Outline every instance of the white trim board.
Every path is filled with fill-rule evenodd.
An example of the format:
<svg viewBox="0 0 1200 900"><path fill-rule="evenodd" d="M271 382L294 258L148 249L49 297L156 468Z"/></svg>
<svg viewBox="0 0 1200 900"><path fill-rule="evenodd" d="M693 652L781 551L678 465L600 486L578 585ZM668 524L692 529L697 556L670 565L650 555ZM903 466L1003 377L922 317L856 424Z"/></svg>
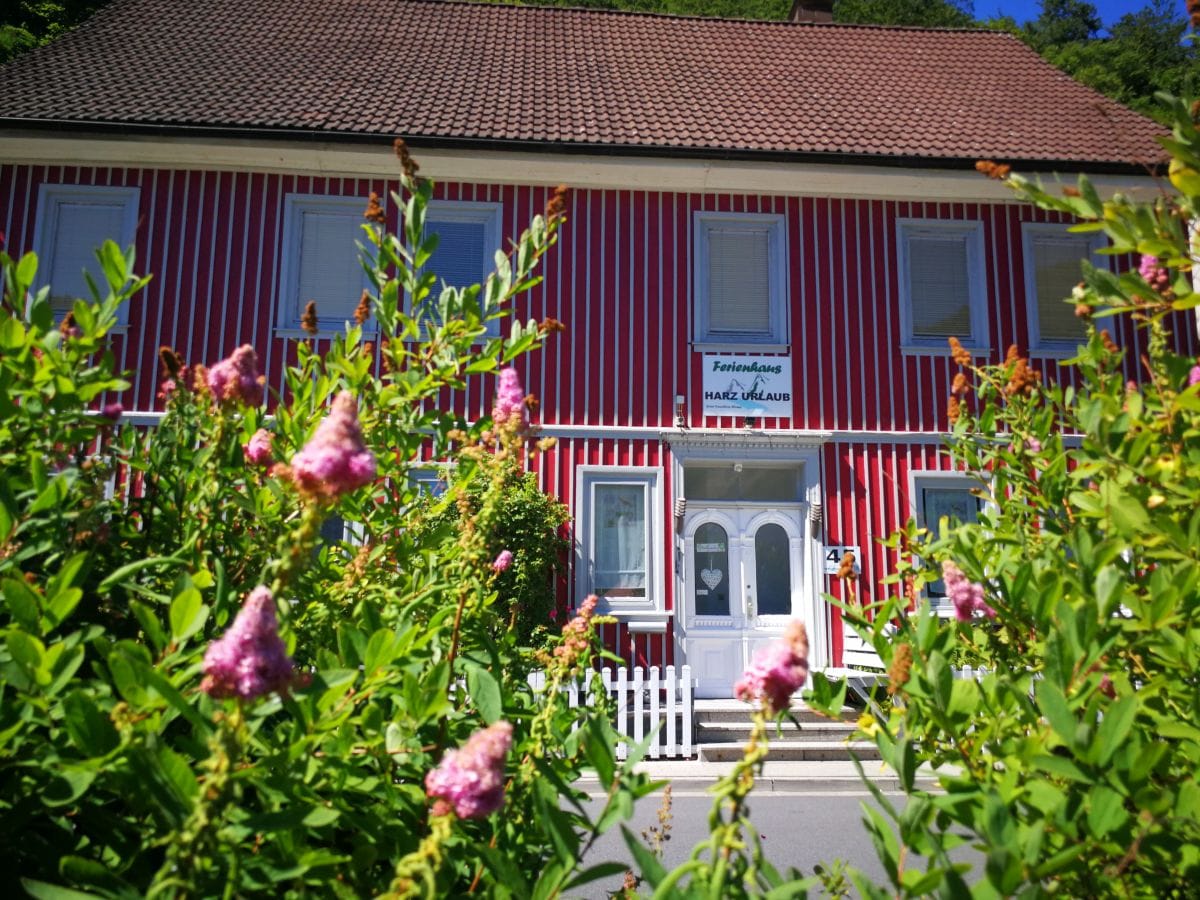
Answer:
<svg viewBox="0 0 1200 900"><path fill-rule="evenodd" d="M647 157L414 148L423 174L436 180L499 184L566 184L570 187L675 192L716 192L885 199L923 199L931 201L1017 202L1011 189L972 170L918 169L884 166ZM0 162L39 165L76 165L299 173L347 177L396 177L399 169L389 146L294 140L143 137L53 135L32 131L13 131L0 138ZM1153 196L1159 191L1154 180L1144 176L1096 176L1092 181L1102 196L1117 191L1136 196ZM1040 172L1052 187L1055 177ZM1067 176L1063 183L1074 184L1074 177Z"/></svg>

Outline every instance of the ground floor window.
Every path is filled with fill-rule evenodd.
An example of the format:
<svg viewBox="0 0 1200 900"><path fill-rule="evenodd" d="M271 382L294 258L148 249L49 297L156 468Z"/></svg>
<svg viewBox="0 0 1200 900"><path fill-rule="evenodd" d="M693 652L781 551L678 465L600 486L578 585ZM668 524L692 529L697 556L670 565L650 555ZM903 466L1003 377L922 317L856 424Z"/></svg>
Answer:
<svg viewBox="0 0 1200 900"><path fill-rule="evenodd" d="M951 526L958 523L972 524L978 521L980 501L976 493L980 483L966 475L953 473L914 475L911 497L911 503L918 525L936 535L944 518ZM939 579L927 586L926 591L932 605L940 614L949 615L953 612L943 581Z"/></svg>
<svg viewBox="0 0 1200 900"><path fill-rule="evenodd" d="M577 528L577 586L580 598L592 592L599 596L601 609L611 613L660 611L663 607L661 551L658 538L661 533L661 470L653 467L581 467L578 474L579 482Z"/></svg>

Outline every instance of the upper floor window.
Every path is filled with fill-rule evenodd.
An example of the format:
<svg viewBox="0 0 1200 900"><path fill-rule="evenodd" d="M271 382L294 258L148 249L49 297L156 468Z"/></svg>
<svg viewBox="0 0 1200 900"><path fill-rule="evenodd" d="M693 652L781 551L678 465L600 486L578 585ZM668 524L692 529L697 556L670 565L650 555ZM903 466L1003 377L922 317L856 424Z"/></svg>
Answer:
<svg viewBox="0 0 1200 900"><path fill-rule="evenodd" d="M650 467L584 467L578 469L580 508L578 523L579 557L577 567L579 599L592 592L598 596L602 612L652 613L663 609L661 535L661 470Z"/></svg>
<svg viewBox="0 0 1200 900"><path fill-rule="evenodd" d="M1073 288L1082 280L1081 260L1089 258L1104 245L1102 234L1071 234L1065 225L1036 223L1024 223L1022 229L1026 299L1030 336L1030 346L1033 351L1072 352L1084 336L1084 328L1074 313L1074 303L1070 300Z"/></svg>
<svg viewBox="0 0 1200 900"><path fill-rule="evenodd" d="M364 203L361 199L336 196L290 194L285 197L281 261L281 276L277 325L284 330L300 329L304 309L309 301L315 301L319 328L324 331L342 332L346 322L353 320L354 311L368 282L359 260L357 242L364 237L362 231Z"/></svg>
<svg viewBox="0 0 1200 900"><path fill-rule="evenodd" d="M438 246L424 267L436 276L437 282L427 302L435 303L443 285L462 289L477 284L481 284L494 267L494 255L500 247L502 206L498 203L436 200L429 203L426 213L426 231L438 234ZM500 319L493 319L487 322L488 336L499 336Z"/></svg>
<svg viewBox="0 0 1200 900"><path fill-rule="evenodd" d="M778 214L695 213L694 248L694 338L697 343L726 344L775 345L782 349L787 342L786 263L787 256L785 219Z"/></svg>
<svg viewBox="0 0 1200 900"><path fill-rule="evenodd" d="M957 337L967 348L986 349L988 339L983 259L983 230L980 222L901 219L898 224L898 254L902 341L906 349L945 349L948 337Z"/></svg>
<svg viewBox="0 0 1200 900"><path fill-rule="evenodd" d="M124 249L134 242L138 209L139 189L127 187L86 186L46 184L40 187L34 244L39 260L39 286L50 285L52 308L57 319L69 312L77 298L91 299L84 273L91 277L102 297L107 295L107 282L95 252L105 240L112 240ZM127 304L123 304L118 314L122 323L126 320Z"/></svg>

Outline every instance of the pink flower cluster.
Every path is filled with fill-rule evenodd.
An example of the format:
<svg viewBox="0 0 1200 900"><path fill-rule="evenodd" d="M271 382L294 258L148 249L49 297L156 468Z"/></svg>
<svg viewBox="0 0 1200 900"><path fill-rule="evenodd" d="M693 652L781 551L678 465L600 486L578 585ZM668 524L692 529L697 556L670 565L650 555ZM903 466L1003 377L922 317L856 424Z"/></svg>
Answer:
<svg viewBox="0 0 1200 900"><path fill-rule="evenodd" d="M436 800L433 814L443 814L452 808L460 819L483 818L502 807L504 799L504 772L507 756L512 744L512 725L502 720L484 729L475 732L460 749L447 751L436 768L427 773L425 781L427 797Z"/></svg>
<svg viewBox="0 0 1200 900"><path fill-rule="evenodd" d="M791 696L806 683L808 675L808 640L804 623L793 619L788 625L782 638L761 648L756 652L750 665L734 687L736 697L746 702L761 701L768 713L773 715L789 707Z"/></svg>
<svg viewBox="0 0 1200 900"><path fill-rule="evenodd" d="M956 564L948 560L942 563L942 571L947 593L954 606L956 617L959 621L970 621L976 611L989 618L995 618L997 612L985 602L982 585L970 582Z"/></svg>
<svg viewBox="0 0 1200 900"><path fill-rule="evenodd" d="M243 447L245 459L253 465L263 467L269 466L273 462L272 434L267 430L260 427Z"/></svg>
<svg viewBox="0 0 1200 900"><path fill-rule="evenodd" d="M1142 254L1139 267L1139 273L1148 284L1158 293L1165 294L1170 290L1171 283L1169 271L1160 265L1157 257Z"/></svg>
<svg viewBox="0 0 1200 900"><path fill-rule="evenodd" d="M228 358L213 365L207 372L207 385L214 399L220 404L240 402L248 406L254 406L262 402L264 378L258 371L258 363L257 356L252 346L247 344L236 349Z"/></svg>
<svg viewBox="0 0 1200 900"><path fill-rule="evenodd" d="M284 691L292 682L293 664L279 635L273 596L268 588L260 585L249 594L232 625L221 638L209 645L204 656L202 690L217 698L237 697L243 700L252 700L274 691Z"/></svg>
<svg viewBox="0 0 1200 900"><path fill-rule="evenodd" d="M110 422L115 424L122 416L124 412L123 404L116 402L111 402L104 405L101 411L101 416Z"/></svg>
<svg viewBox="0 0 1200 900"><path fill-rule="evenodd" d="M306 494L332 498L370 483L376 475L376 459L365 446L359 421L357 401L349 391L343 391L335 398L329 415L322 421L313 437L293 458L291 464L292 475L299 489Z"/></svg>
<svg viewBox="0 0 1200 900"><path fill-rule="evenodd" d="M501 573L509 568L514 558L511 551L505 549L500 552L492 564L492 569L497 573Z"/></svg>
<svg viewBox="0 0 1200 900"><path fill-rule="evenodd" d="M526 425L527 420L524 391L515 368L509 367L501 371L494 402L492 417L495 424L501 426L512 421L519 427Z"/></svg>
<svg viewBox="0 0 1200 900"><path fill-rule="evenodd" d="M1193 366L1189 373L1188 381L1188 385L1192 386L1200 382L1200 364Z"/></svg>

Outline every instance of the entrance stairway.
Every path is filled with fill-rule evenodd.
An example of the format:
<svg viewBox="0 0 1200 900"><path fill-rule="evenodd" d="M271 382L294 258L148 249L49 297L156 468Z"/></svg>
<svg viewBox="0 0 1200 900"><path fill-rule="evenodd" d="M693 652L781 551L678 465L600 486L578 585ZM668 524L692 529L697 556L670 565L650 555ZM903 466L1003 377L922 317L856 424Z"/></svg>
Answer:
<svg viewBox="0 0 1200 900"><path fill-rule="evenodd" d="M801 702L793 702L792 715L800 722L800 729L786 718L779 734L772 725L769 731L769 760L811 761L851 760L851 752L861 760L879 759L877 748L869 741L851 739L856 730L857 712L846 707L840 720L832 720L819 715ZM738 700L711 700L699 699L694 702L697 744L700 759L713 762L729 762L740 758L751 731L751 719L748 705Z"/></svg>

